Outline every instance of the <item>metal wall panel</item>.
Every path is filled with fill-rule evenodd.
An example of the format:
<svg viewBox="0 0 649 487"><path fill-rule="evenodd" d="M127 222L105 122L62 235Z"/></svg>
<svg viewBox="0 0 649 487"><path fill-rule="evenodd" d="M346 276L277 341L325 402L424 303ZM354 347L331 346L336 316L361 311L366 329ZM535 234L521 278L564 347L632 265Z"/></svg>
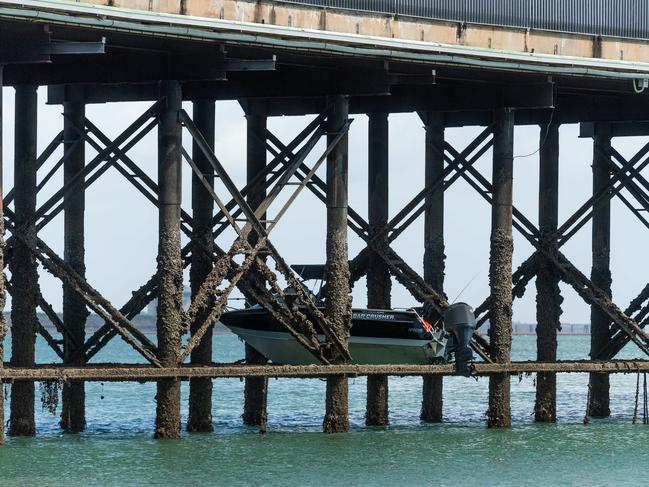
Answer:
<svg viewBox="0 0 649 487"><path fill-rule="evenodd" d="M398 0L398 15L404 15L461 22L465 22L466 10L466 0Z"/></svg>
<svg viewBox="0 0 649 487"><path fill-rule="evenodd" d="M525 28L529 26L531 4L532 0L466 0L466 22L484 24L513 26Z"/></svg>
<svg viewBox="0 0 649 487"><path fill-rule="evenodd" d="M548 30L596 35L649 39L649 0L287 0L280 3L292 3L358 11L363 11L452 21Z"/></svg>

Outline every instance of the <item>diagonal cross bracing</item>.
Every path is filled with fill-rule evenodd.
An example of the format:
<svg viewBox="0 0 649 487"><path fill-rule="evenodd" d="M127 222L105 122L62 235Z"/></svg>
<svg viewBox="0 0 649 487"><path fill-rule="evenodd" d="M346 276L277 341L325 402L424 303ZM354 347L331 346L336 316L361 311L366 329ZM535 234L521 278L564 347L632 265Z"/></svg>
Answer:
<svg viewBox="0 0 649 487"><path fill-rule="evenodd" d="M160 365L155 355L156 346L117 310L113 308L109 301L87 283L85 279L79 275L57 256L55 252L40 239L36 239L34 246L13 226L13 213L5 208L5 214L8 223L7 227L12 233L14 237L19 239L35 256L42 264L45 269L63 281L69 283L89 307L106 321L110 323L131 346L155 366Z"/></svg>
<svg viewBox="0 0 649 487"><path fill-rule="evenodd" d="M298 295L301 290L298 282L289 266L285 263L277 251L268 240L268 232L259 220L288 181L302 163L303 157L297 157L280 179L268 196L255 211L248 205L243 196L238 190L187 113L181 110L179 117L208 161L246 218L246 225L241 229L233 225L239 237L224 259L220 259L205 280L204 284L196 295L187 313L188 320L195 319L196 315L201 315L201 324L196 327L189 326L189 320L184 327L198 330L181 352L181 360L188 356L211 324L219 318L228 296L255 260L262 248L276 263L280 271L290 284L295 284ZM310 318L315 319L331 344L345 357L350 357L346 346L332 330L328 321L318 309L309 296L304 293L300 297L311 314ZM218 299L210 299L216 292L216 288L225 277L234 255L244 250L245 261L234 270L234 275L229 277L229 284L224 291L218 292ZM325 154L316 162L313 173L348 131L349 122L326 148ZM254 231L259 241L254 248L245 250L245 245L248 235ZM275 224L302 188L301 184L280 211L280 216L274 220ZM225 216L229 214L211 187L210 193L221 208ZM288 329L295 336L299 335L298 330ZM257 259L257 266L265 265ZM317 139L312 139L314 147ZM319 131L320 137L325 132ZM203 179L203 185L208 183Z"/></svg>
<svg viewBox="0 0 649 487"><path fill-rule="evenodd" d="M359 278L365 271L367 267L364 263L362 271L354 269L360 267L359 263L363 261L367 262L370 249L378 254L387 264L391 272L397 279L418 301L427 303L441 314L447 305L446 299L430 286L388 246L383 243L377 238L372 238L368 233L369 224L356 212L349 207L348 218L348 226L369 245L350 262L350 270ZM453 167L447 167L438 180L423 190L396 216L380 231L382 235L389 233L388 243L397 238L405 229L406 225L397 226L423 201L425 205L416 211L423 212L426 207L426 196L445 184L444 178L452 174ZM321 201L325 202L326 183L315 176L312 183L307 185L310 189ZM474 348L485 360L489 360L488 343L477 334L474 339L480 342L472 344ZM487 138L492 130L486 129L462 153L468 155L474 152ZM490 146L490 142L481 148L475 156L470 159L474 163ZM281 142L275 137L270 134L268 139L272 139L277 146L281 148ZM408 224L417 218L408 218Z"/></svg>
<svg viewBox="0 0 649 487"><path fill-rule="evenodd" d="M157 287L158 277L156 273L141 288L134 292L132 297L119 309L127 318L132 319L142 311L157 295ZM86 342L76 353L85 353L87 362L118 334L110 323L104 323ZM241 193L245 195L258 184L270 184L281 175L281 171L274 172L266 182L266 178L279 164L279 158L266 166L266 171L257 175L253 180L242 189ZM182 250L183 264L186 268L189 263L188 255L190 251L205 252L215 263L225 252L217 248L217 256L202 247L197 247L195 242L190 241ZM286 146L291 149L299 146L313 130L321 124L325 117L322 115L317 117ZM225 205L228 211L236 209L236 203L233 198L229 203ZM240 284L239 288L245 295L250 295L247 285ZM217 222L224 216L219 211L214 217L213 221ZM238 209L232 213L235 217L240 214ZM233 269L237 266L232 261ZM259 291L255 294L259 298ZM219 234L215 233L215 237Z"/></svg>

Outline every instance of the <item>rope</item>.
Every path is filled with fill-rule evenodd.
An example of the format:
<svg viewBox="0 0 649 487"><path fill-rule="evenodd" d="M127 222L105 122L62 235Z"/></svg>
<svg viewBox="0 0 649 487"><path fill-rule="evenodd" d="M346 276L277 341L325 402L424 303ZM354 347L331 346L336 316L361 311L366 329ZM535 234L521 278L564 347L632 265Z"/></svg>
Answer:
<svg viewBox="0 0 649 487"><path fill-rule="evenodd" d="M590 413L592 390L592 385L589 379L588 388L588 393L587 398L586 411L585 415L583 419L583 424L585 425L589 424L590 420L589 413Z"/></svg>
<svg viewBox="0 0 649 487"><path fill-rule="evenodd" d="M632 421L632 423L634 426L637 422L637 416L639 401L640 378L640 371L638 370L637 376L636 387L635 400L633 414Z"/></svg>
<svg viewBox="0 0 649 487"><path fill-rule="evenodd" d="M647 374L645 371L644 375L643 386L644 391L643 392L643 397L644 407L642 413L642 424L649 424L649 405L647 402Z"/></svg>

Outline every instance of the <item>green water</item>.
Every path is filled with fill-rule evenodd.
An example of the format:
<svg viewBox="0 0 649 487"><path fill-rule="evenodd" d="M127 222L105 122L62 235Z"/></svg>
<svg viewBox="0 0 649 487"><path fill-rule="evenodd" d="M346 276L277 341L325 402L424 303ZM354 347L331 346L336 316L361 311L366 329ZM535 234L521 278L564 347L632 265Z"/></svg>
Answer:
<svg viewBox="0 0 649 487"><path fill-rule="evenodd" d="M181 441L155 441L151 438L155 409L154 384L94 383L87 386L88 431L79 435L61 435L55 416L39 410L37 420L38 436L34 439L8 439L8 444L0 449L0 486L29 485L352 485L646 485L644 463L649 457L645 452L649 443L649 426L631 424L636 375L616 375L611 378L612 418L581 424L585 410L587 375L575 374L558 376L558 425L537 425L533 423L534 376L512 379L512 412L515 426L507 431L490 430L484 427L488 379L445 378L444 402L446 419L443 424L427 425L418 421L422 380L418 378L390 378L390 428L367 428L363 425L365 379L350 379L350 433L330 436L320 433L324 404L324 382L319 380L271 380L269 398L269 432L265 436L241 425L240 419L243 385L238 379L215 379L214 407L215 433L186 435ZM243 355L243 346L236 338L219 336L214 338L218 361L235 360ZM588 337L560 337L559 355L565 359L586 357ZM138 359L125 345L117 342L97 357L97 361ZM535 337L515 337L514 359L533 358L535 348ZM42 361L53 360L40 343ZM623 357L640 356L638 351L625 349ZM184 405L189 391L183 386Z"/></svg>

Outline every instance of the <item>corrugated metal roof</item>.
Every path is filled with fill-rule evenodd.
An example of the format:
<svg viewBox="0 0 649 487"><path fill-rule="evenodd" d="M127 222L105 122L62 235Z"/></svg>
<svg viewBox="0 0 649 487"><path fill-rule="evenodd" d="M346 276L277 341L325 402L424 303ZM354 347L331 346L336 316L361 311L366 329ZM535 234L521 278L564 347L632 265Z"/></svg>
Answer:
<svg viewBox="0 0 649 487"><path fill-rule="evenodd" d="M282 3L292 3L318 6L348 10L359 10L394 15L399 15L462 22L557 31L572 33L631 38L649 39L649 0L644 0L282 0Z"/></svg>

